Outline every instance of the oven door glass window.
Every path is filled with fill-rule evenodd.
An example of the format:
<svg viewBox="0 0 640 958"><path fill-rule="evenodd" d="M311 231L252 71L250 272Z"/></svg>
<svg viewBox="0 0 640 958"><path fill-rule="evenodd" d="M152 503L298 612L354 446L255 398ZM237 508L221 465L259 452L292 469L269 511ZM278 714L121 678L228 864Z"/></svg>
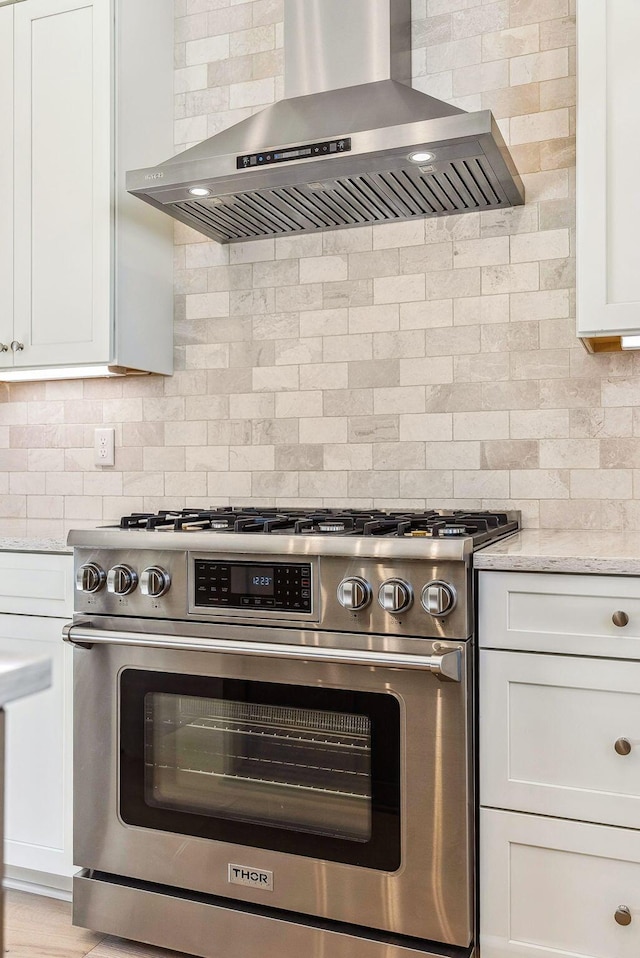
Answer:
<svg viewBox="0 0 640 958"><path fill-rule="evenodd" d="M169 674L128 669L121 675L121 751L120 786L121 816L129 824L393 871L400 866L400 707L394 695Z"/></svg>

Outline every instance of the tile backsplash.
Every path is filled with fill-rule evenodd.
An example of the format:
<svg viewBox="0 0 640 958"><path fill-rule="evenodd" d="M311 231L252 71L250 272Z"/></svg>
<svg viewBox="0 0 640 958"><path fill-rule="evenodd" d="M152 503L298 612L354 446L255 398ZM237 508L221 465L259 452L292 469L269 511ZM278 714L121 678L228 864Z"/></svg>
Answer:
<svg viewBox="0 0 640 958"><path fill-rule="evenodd" d="M521 508L527 527L640 528L640 358L632 354L588 355L575 336L575 12L572 0L413 0L413 83L416 88L469 110L492 109L523 178L528 202L521 208L221 246L182 226L175 228L175 376L9 386L0 399L0 533L60 536L70 527L106 522L128 511L196 504L334 504ZM184 149L282 97L282 0L176 0L175 149ZM93 429L102 424L116 426L116 466L102 469L93 466Z"/></svg>

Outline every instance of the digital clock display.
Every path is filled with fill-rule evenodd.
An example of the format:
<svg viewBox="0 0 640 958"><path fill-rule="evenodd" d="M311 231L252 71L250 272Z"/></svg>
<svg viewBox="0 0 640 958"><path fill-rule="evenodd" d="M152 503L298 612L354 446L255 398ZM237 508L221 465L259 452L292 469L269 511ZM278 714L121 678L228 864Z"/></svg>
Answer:
<svg viewBox="0 0 640 958"><path fill-rule="evenodd" d="M231 569L231 592L238 595L274 596L274 567L256 566L258 567L234 565Z"/></svg>

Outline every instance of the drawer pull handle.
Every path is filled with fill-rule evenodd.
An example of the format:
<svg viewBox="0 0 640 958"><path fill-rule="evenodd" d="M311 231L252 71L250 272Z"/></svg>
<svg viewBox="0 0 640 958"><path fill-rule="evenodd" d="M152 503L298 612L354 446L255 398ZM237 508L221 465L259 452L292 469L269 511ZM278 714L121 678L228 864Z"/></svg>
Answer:
<svg viewBox="0 0 640 958"><path fill-rule="evenodd" d="M628 624L629 620L628 614L623 611L617 611L613 613L612 620L613 624L618 627L624 627Z"/></svg>
<svg viewBox="0 0 640 958"><path fill-rule="evenodd" d="M628 739L622 737L615 741L614 746L616 753L622 756L626 756L630 753L632 748L631 744Z"/></svg>
<svg viewBox="0 0 640 958"><path fill-rule="evenodd" d="M622 905L617 908L614 916L617 923L622 926L627 926L632 922L632 917L629 908L626 906Z"/></svg>

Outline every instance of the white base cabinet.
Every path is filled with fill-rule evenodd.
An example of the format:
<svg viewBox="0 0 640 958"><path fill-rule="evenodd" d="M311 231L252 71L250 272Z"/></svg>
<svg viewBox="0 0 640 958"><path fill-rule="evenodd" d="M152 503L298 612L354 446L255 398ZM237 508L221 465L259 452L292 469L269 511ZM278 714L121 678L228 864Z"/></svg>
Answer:
<svg viewBox="0 0 640 958"><path fill-rule="evenodd" d="M28 657L48 657L53 662L53 680L50 689L5 706L5 828L4 857L6 882L68 890L73 872L72 848L72 650L62 640L62 625L71 616L73 560L71 555L0 553L0 655L6 653Z"/></svg>
<svg viewBox="0 0 640 958"><path fill-rule="evenodd" d="M637 958L640 953L640 583L634 577L484 572L479 577L480 944L481 958L570 958Z"/></svg>
<svg viewBox="0 0 640 958"><path fill-rule="evenodd" d="M490 809L481 809L480 903L482 927L481 958L577 958L636 958L640 952L640 832ZM630 917L630 924L617 923Z"/></svg>
<svg viewBox="0 0 640 958"><path fill-rule="evenodd" d="M0 9L0 118L3 140L0 170L0 375L50 367L98 366L164 373L172 372L173 322L173 229L170 219L125 192L126 169L150 165L171 154L173 147L173 5L155 0L25 0Z"/></svg>

